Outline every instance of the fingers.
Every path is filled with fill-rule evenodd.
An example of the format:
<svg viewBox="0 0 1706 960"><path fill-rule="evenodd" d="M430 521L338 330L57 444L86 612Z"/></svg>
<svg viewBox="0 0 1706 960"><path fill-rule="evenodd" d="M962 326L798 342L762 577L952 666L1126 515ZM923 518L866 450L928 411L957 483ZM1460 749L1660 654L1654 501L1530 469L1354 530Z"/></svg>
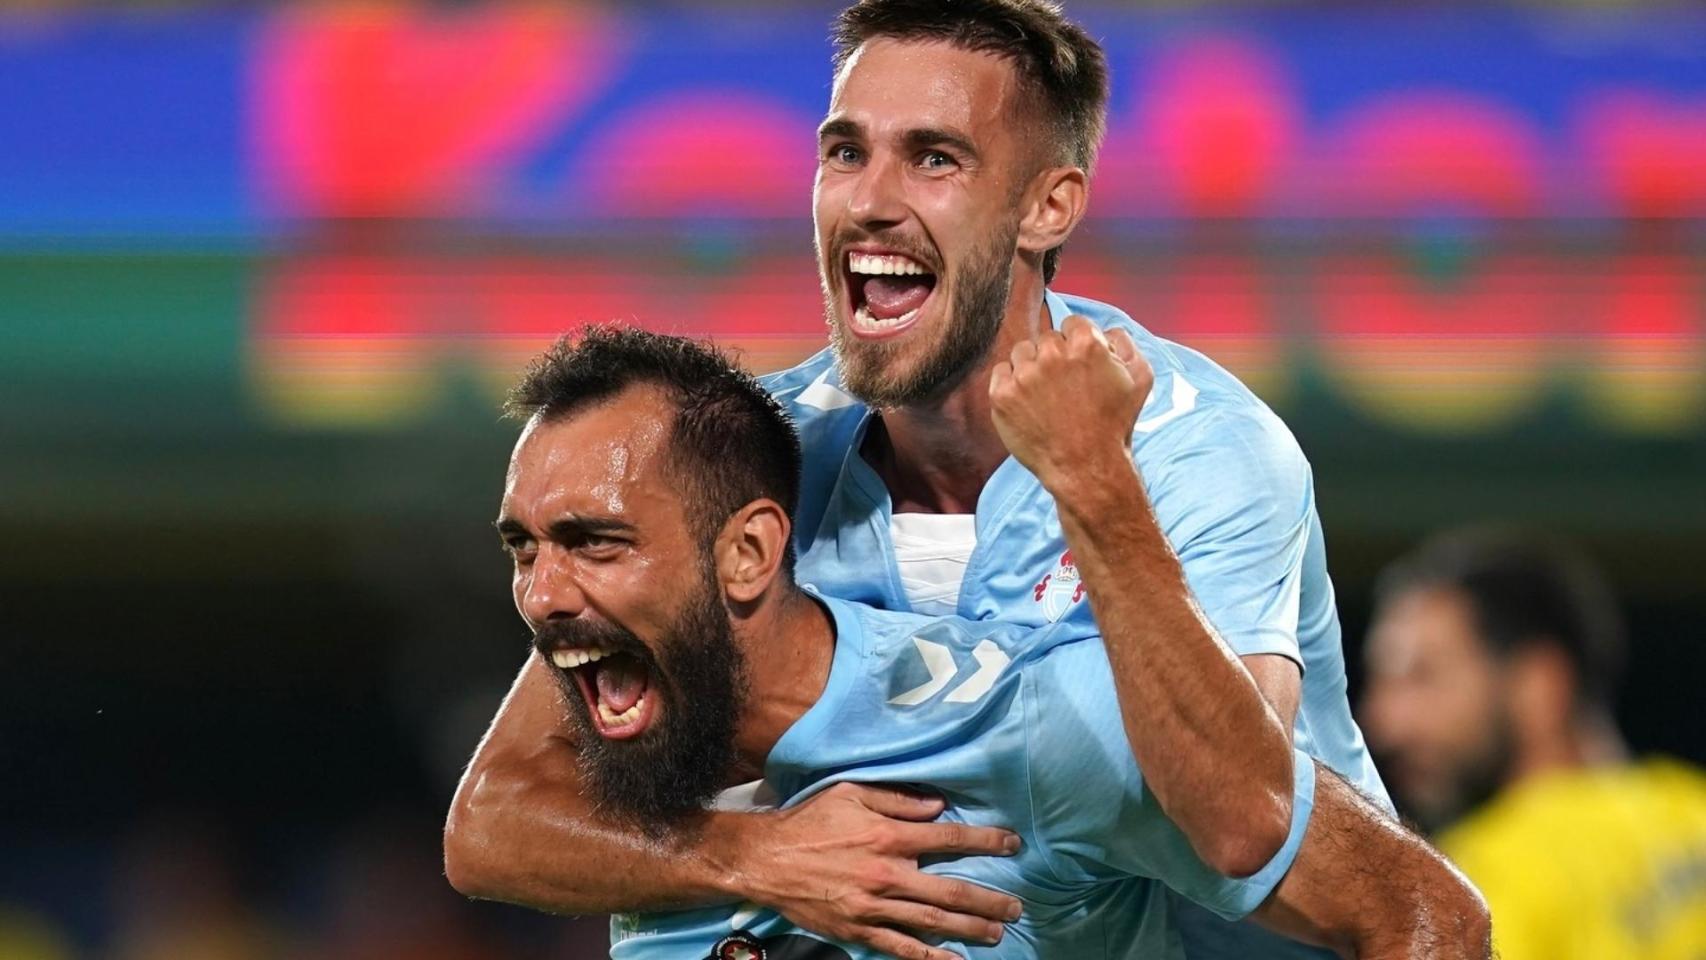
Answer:
<svg viewBox="0 0 1706 960"><path fill-rule="evenodd" d="M1070 338L1076 334L1081 336L1093 331L1099 334L1094 324L1086 317L1076 314L1071 314L1063 320L1059 329L1061 335Z"/></svg>
<svg viewBox="0 0 1706 960"><path fill-rule="evenodd" d="M1111 351L1124 362L1129 358L1115 349L1109 334L1081 315L1073 314L1063 320L1058 330L1043 330L1034 341L1023 341L1013 349L1011 359L1016 366L1022 361L1052 354L1056 351L1064 351L1071 356L1084 356L1089 350L1098 349ZM1112 335L1122 338L1131 355L1137 355L1135 346L1123 331L1115 330Z"/></svg>
<svg viewBox="0 0 1706 960"><path fill-rule="evenodd" d="M1092 346L1108 349L1109 345L1106 335L1101 329L1082 316L1073 315L1064 320L1061 332L1068 345L1079 345Z"/></svg>
<svg viewBox="0 0 1706 960"><path fill-rule="evenodd" d="M1141 356L1129 334L1125 330L1117 329L1107 334L1107 342L1110 349L1117 358L1128 365L1134 360L1142 360Z"/></svg>
<svg viewBox="0 0 1706 960"><path fill-rule="evenodd" d="M962 915L981 921L997 924L1018 920L1023 906L1020 900L999 891L970 882L921 872L916 872L894 886L893 896L924 904L934 905L950 915Z"/></svg>
<svg viewBox="0 0 1706 960"><path fill-rule="evenodd" d="M1018 835L1001 828L977 826L956 822L906 824L897 832L902 848L896 852L911 859L932 854L987 855L1006 856L1016 853L1021 845Z"/></svg>
<svg viewBox="0 0 1706 960"><path fill-rule="evenodd" d="M930 821L942 813L946 805L941 797L889 787L850 783L841 783L829 789L826 794L837 793L847 796L874 812L890 818L914 821Z"/></svg>
<svg viewBox="0 0 1706 960"><path fill-rule="evenodd" d="M914 933L944 937L949 939L991 944L998 942L1003 932L1002 924L981 918L947 911L933 905L905 900L893 900L885 904L885 921Z"/></svg>
<svg viewBox="0 0 1706 960"><path fill-rule="evenodd" d="M897 927L914 936L899 935L912 943L911 949L931 950L912 936L937 937L974 943L993 944L999 942L1005 932L1003 924L1017 920L1021 914L1022 902L1003 893L970 882L918 872L909 872L886 887L878 897L859 913L862 922L882 925L862 932L860 940L896 956L935 956L928 953L903 954L881 944L869 936L873 929L891 932Z"/></svg>
<svg viewBox="0 0 1706 960"><path fill-rule="evenodd" d="M859 932L853 939L873 949L882 955L894 957L900 960L964 960L959 954L939 948L930 946L912 937L894 930L878 927L871 927Z"/></svg>
<svg viewBox="0 0 1706 960"><path fill-rule="evenodd" d="M1010 389L1014 371L1012 363L1004 361L995 364L991 372L989 387L989 394L993 397Z"/></svg>

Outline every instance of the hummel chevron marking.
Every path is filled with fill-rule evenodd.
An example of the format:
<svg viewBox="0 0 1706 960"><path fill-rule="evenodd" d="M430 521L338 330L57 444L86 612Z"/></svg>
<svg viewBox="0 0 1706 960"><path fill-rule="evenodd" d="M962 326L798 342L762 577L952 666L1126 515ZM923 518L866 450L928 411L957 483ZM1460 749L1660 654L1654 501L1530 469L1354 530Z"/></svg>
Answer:
<svg viewBox="0 0 1706 960"><path fill-rule="evenodd" d="M928 681L889 700L890 705L913 706L929 700L946 688L958 672L958 667L949 648L942 644L914 637L913 641L931 677ZM1010 662L1010 657L992 641L985 639L972 652L979 668L944 698L944 702L974 703L987 694Z"/></svg>
<svg viewBox="0 0 1706 960"><path fill-rule="evenodd" d="M964 703L975 702L987 694L1011 660L993 641L985 639L972 651L980 669L946 696L945 702Z"/></svg>
<svg viewBox="0 0 1706 960"><path fill-rule="evenodd" d="M829 411L857 404L856 398L827 382L834 367L825 369L811 384L798 395L797 402L820 410Z"/></svg>
<svg viewBox="0 0 1706 960"><path fill-rule="evenodd" d="M930 675L930 679L917 687L891 698L888 702L893 705L908 706L919 704L941 691L952 680L958 669L951 653L944 645L915 637L913 641L921 656Z"/></svg>
<svg viewBox="0 0 1706 960"><path fill-rule="evenodd" d="M1151 432L1195 409L1199 391L1179 374L1174 372L1171 393L1171 407L1166 411L1146 419L1139 420L1134 427L1134 432L1141 433Z"/></svg>

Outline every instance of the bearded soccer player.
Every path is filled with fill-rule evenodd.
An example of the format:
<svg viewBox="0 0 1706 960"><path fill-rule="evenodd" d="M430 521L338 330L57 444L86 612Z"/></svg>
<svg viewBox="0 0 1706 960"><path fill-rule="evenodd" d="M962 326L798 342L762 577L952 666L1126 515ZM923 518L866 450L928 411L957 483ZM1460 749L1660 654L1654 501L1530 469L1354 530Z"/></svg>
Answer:
<svg viewBox="0 0 1706 960"><path fill-rule="evenodd" d="M763 388L716 353L679 338L608 328L562 344L537 361L512 396L512 411L528 417L507 474L498 528L515 563L515 602L535 629L534 646L562 691L561 713L578 745L585 787L607 815L654 829L696 815L731 778L760 773L771 800L786 805L841 781L924 783L946 792L955 822L1017 824L1023 842L1012 859L978 858L930 868L1022 896L1027 906L994 947L943 944L976 957L1173 958L1183 955L1162 886L1229 918L1248 915L1363 956L1467 956L1476 948L1474 915L1410 922L1403 886L1419 881L1458 886L1443 862L1381 827L1347 833L1357 857L1381 864L1386 883L1338 884L1347 857L1298 856L1314 798L1315 763L1305 754L1294 758L1292 821L1280 853L1248 879L1230 879L1202 862L1144 785L1123 734L1105 657L1088 618L1032 629L1001 622L894 612L827 598L795 586L790 532L800 453L787 416ZM611 928L615 960L740 956L832 960L870 952L812 937L772 911L735 905L615 918ZM1116 400L1119 362L1105 353L1075 368L1105 374L1087 390L1094 399Z"/></svg>
<svg viewBox="0 0 1706 960"><path fill-rule="evenodd" d="M1438 832L1440 846L1480 886L1497 921L1497 946L1502 960L1698 960L1706 949L1706 771L1661 756L1631 760L1614 719L1614 698L1625 649L1625 630L1610 586L1588 558L1561 542L1508 530L1470 528L1441 534L1394 563L1382 577L1368 647L1369 679L1363 713L1373 743L1388 754L1397 792L1421 825Z"/></svg>
<svg viewBox="0 0 1706 960"><path fill-rule="evenodd" d="M1235 379L1201 355L1151 335L1114 307L1049 291L1062 248L1086 210L1090 169L1104 128L1107 78L1101 49L1051 5L1030 0L868 0L839 18L835 80L814 193L816 242L834 348L766 381L799 423L805 461L796 535L802 579L827 593L881 606L1027 624L1091 622L1104 640L1125 732L1147 787L1204 862L1227 876L1256 874L1282 848L1293 815L1294 745L1332 769L1320 789L1350 793L1340 776L1385 808L1385 793L1348 711L1340 637L1307 464L1284 425ZM841 787L782 815L720 813L658 841L602 821L582 797L573 747L558 735L554 687L537 659L524 668L461 784L446 829L446 867L458 890L568 912L639 909L738 897L767 905L807 929L907 956L944 956L896 930L960 937L1006 915L1012 901L920 873L915 860L928 853L1002 853L995 832L915 828L941 811L940 803ZM1116 436L1070 380L1088 348L1126 350L1125 376L1145 404L1134 428ZM1290 948L1179 902L1176 919L1197 956L1278 954ZM1338 828L1316 809L1324 843Z"/></svg>

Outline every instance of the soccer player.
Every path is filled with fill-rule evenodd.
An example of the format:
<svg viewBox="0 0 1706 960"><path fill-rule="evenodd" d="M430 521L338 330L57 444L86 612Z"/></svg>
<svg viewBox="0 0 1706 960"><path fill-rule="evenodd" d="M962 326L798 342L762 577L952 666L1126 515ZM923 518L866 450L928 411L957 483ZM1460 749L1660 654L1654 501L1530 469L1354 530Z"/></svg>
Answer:
<svg viewBox="0 0 1706 960"><path fill-rule="evenodd" d="M1623 627L1610 589L1587 559L1561 545L1507 531L1469 529L1443 534L1392 565L1383 577L1368 645L1369 684L1362 712L1372 741L1391 761L1395 786L1412 815L1438 833L1440 845L1484 891L1496 923L1496 942L1503 960L1692 960L1706 955L1706 774L1667 758L1630 762L1613 718L1613 698L1623 657Z"/></svg>
<svg viewBox="0 0 1706 960"><path fill-rule="evenodd" d="M562 343L535 363L512 396L511 410L529 417L508 469L498 529L515 562L515 602L535 629L534 647L557 685L591 798L607 813L647 828L693 817L740 771L763 772L763 785L785 804L843 781L922 783L945 791L953 820L973 825L1015 823L1022 841L1014 856L937 864L929 868L1020 895L1027 905L994 948L953 945L971 956L1169 959L1183 954L1160 883L1229 919L1249 914L1364 956L1470 956L1486 933L1469 917L1430 917L1418 928L1391 889L1419 881L1452 882L1447 867L1372 818L1346 857L1298 857L1315 794L1315 764L1306 754L1295 757L1291 824L1279 854L1248 878L1230 879L1202 862L1145 786L1124 736L1105 656L1088 620L1069 620L1034 630L1010 624L885 611L807 593L792 580L791 518L800 452L787 417L760 385L717 354L682 339L611 328ZM774 912L727 906L614 919L613 958L843 957L866 952L810 938ZM1328 881L1347 872L1385 874L1387 882L1337 886Z"/></svg>
<svg viewBox="0 0 1706 960"><path fill-rule="evenodd" d="M1292 817L1293 744L1349 782L1384 807L1387 800L1347 706L1340 637L1308 466L1284 425L1235 379L1198 353L1152 336L1112 306L1048 291L1065 243L1087 208L1089 173L1103 130L1108 81L1101 49L1052 5L1029 0L863 0L840 15L833 100L820 132L820 168L814 192L816 244L834 348L766 382L800 423L805 465L796 536L802 579L829 593L882 606L1020 623L1093 622L1104 639L1125 731L1148 788L1205 863L1230 876L1256 873L1283 846ZM942 956L893 928L955 936L1006 913L1010 900L920 875L914 861L927 853L999 853L997 834L913 830L941 806L888 793L832 790L789 816L719 814L664 842L647 842L594 816L580 799L574 751L555 736L550 680L536 660L523 670L459 787L446 828L446 868L458 890L571 913L710 902L735 890L818 932L912 956ZM1203 955L1252 956L1261 937L1179 902L1178 923ZM1079 367L1112 386L1107 403L1086 403ZM875 836L883 843L826 847L821 836ZM1134 430L1117 422L1131 403L1144 404ZM811 889L771 879L804 874L820 879Z"/></svg>

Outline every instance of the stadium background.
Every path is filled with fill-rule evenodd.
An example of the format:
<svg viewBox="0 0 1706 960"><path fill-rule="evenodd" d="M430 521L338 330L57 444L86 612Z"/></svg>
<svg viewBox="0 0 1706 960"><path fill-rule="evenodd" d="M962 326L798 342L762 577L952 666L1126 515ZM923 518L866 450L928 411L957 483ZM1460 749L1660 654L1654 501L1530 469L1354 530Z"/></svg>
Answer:
<svg viewBox="0 0 1706 960"><path fill-rule="evenodd" d="M455 778L526 648L490 523L514 427L496 419L496 401L523 359L561 330L614 317L719 339L767 370L806 355L824 338L808 238L814 128L827 100L827 5L326 5L22 5L0 10L0 861L0 957L528 957L593 955L601 929L458 900L437 874L438 830ZM1066 253L1058 288L1116 302L1152 328L1203 349L1252 383L1289 421L1313 462L1354 677L1372 575L1425 532L1465 520L1511 520L1577 538L1611 569L1637 640L1620 718L1635 748L1706 760L1698 695L1706 651L1706 15L1697 5L1376 6L1214 4L1071 8L1107 44L1117 79L1091 219Z"/></svg>

